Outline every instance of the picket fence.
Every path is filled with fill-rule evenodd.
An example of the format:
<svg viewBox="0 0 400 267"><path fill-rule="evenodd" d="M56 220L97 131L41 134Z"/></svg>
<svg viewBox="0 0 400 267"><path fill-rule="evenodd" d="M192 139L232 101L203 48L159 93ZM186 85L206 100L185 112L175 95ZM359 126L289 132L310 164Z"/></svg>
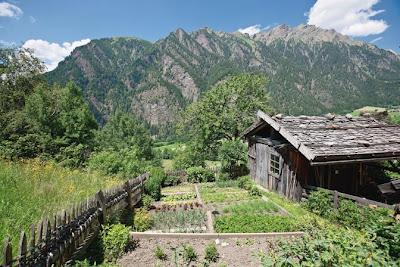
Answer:
<svg viewBox="0 0 400 267"><path fill-rule="evenodd" d="M18 245L17 255L13 257L11 241L9 237L5 239L2 254L3 262L0 266L4 267L17 266L60 266L69 265L81 255L100 230L100 226L108 221L112 216L126 208L131 209L140 201L143 189L144 182L150 175L146 173L141 175L134 179L129 180L122 184L106 190L97 192L95 196L88 198L84 201L74 205L70 209L59 212L56 215L42 219L39 223L30 225L29 237L24 231L21 231L20 237Z"/></svg>

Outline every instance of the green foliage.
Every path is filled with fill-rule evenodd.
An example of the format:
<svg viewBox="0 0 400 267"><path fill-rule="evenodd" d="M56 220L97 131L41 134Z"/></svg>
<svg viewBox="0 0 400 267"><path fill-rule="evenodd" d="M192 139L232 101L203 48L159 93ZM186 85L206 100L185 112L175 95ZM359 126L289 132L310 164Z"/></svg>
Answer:
<svg viewBox="0 0 400 267"><path fill-rule="evenodd" d="M109 150L116 151L131 150L135 151L136 155L139 160L143 159L148 160L152 158L153 156L152 148L153 142L149 132L145 128L142 123L131 114L126 113L119 111L115 111L101 130L97 133L96 138L100 150Z"/></svg>
<svg viewBox="0 0 400 267"><path fill-rule="evenodd" d="M252 196L245 190L235 187L216 187L214 183L202 185L201 184L200 191L202 199L205 203L228 202L235 201L255 199L260 198L257 196Z"/></svg>
<svg viewBox="0 0 400 267"><path fill-rule="evenodd" d="M117 175L128 178L133 178L145 172L146 168L149 163L140 159L138 155L136 150L126 148L119 151L109 150L103 150L98 152L94 152L91 156L88 161L88 166L93 169L98 170L105 174L110 175Z"/></svg>
<svg viewBox="0 0 400 267"><path fill-rule="evenodd" d="M43 83L36 86L33 92L25 96L24 100L24 104L19 110L15 110L13 118L8 121L6 125L2 130L2 137L0 140L0 152L4 157L11 158L31 158L39 156L46 159L53 159L67 166L83 166L94 147L94 132L98 127L87 105L84 101L80 89L72 83L69 83L64 87L55 86L51 87Z"/></svg>
<svg viewBox="0 0 400 267"><path fill-rule="evenodd" d="M197 255L194 249L191 245L185 245L183 248L183 257L186 263L189 264L194 261L196 261L198 256Z"/></svg>
<svg viewBox="0 0 400 267"><path fill-rule="evenodd" d="M168 195L162 197L161 200L165 202L169 202L182 201L194 199L196 198L196 194L194 193L180 193L176 194L172 194Z"/></svg>
<svg viewBox="0 0 400 267"><path fill-rule="evenodd" d="M130 229L122 224L115 224L113 225L103 226L102 235L102 240L104 251L104 256L107 261L113 262L117 260L125 251L128 245L129 241L129 233Z"/></svg>
<svg viewBox="0 0 400 267"><path fill-rule="evenodd" d="M164 181L163 186L174 186L179 185L177 184L181 183L181 181L179 177L171 175L167 175Z"/></svg>
<svg viewBox="0 0 400 267"><path fill-rule="evenodd" d="M251 187L249 191L249 195L255 197L260 196L262 195L260 189L258 187L254 185L254 186Z"/></svg>
<svg viewBox="0 0 400 267"><path fill-rule="evenodd" d="M160 200L161 196L161 188L166 178L166 175L162 168L156 167L152 167L150 170L150 176L146 181L144 187L144 189L145 193L149 195L156 200Z"/></svg>
<svg viewBox="0 0 400 267"><path fill-rule="evenodd" d="M136 209L134 213L134 219L133 221L134 225L134 229L139 232L143 232L149 229L150 229L153 224L153 220L149 212L149 211L144 208L138 208L140 209Z"/></svg>
<svg viewBox="0 0 400 267"><path fill-rule="evenodd" d="M273 215L247 214L232 214L220 216L216 218L215 223L215 228L216 232L221 233L247 233L270 232L283 232L298 231L300 228L300 226L296 224L292 218L285 216Z"/></svg>
<svg viewBox="0 0 400 267"><path fill-rule="evenodd" d="M243 141L239 139L228 140L224 140L221 145L218 152L218 160L221 161L222 167L222 172L227 172L232 179L245 174L248 172L247 165L247 150L248 150L247 146Z"/></svg>
<svg viewBox="0 0 400 267"><path fill-rule="evenodd" d="M318 229L307 234L301 238L290 240L281 241L277 245L273 247L267 255L262 256L262 262L263 266L398 266L399 262L397 258L393 260L385 252L381 250L365 235L350 230L337 228L333 229Z"/></svg>
<svg viewBox="0 0 400 267"><path fill-rule="evenodd" d="M265 89L266 83L266 78L260 75L250 74L240 74L242 75L233 76L221 83L219 83L203 95L200 100L190 105L184 113L179 126L180 133L187 135L194 143L193 150L198 151L203 157L216 155L220 146L220 141L224 139L229 140L234 140L239 137L241 132L253 122L255 113L259 108L267 112L271 110L269 103L269 97Z"/></svg>
<svg viewBox="0 0 400 267"><path fill-rule="evenodd" d="M249 176L243 176L238 178L238 187L246 190L250 190L252 188L253 184L253 183Z"/></svg>
<svg viewBox="0 0 400 267"><path fill-rule="evenodd" d="M167 255L161 247L157 245L154 251L155 255L156 258L160 260L164 260L163 261L167 259Z"/></svg>
<svg viewBox="0 0 400 267"><path fill-rule="evenodd" d="M205 168L201 167L191 167L186 170L187 174L187 178L188 182L198 183L207 182L213 182L215 179L214 173L210 171Z"/></svg>
<svg viewBox="0 0 400 267"><path fill-rule="evenodd" d="M147 210L150 210L152 204L155 200L149 195L146 194L142 195L141 199L142 205L143 208Z"/></svg>
<svg viewBox="0 0 400 267"><path fill-rule="evenodd" d="M205 249L205 256L204 256L206 261L211 262L217 262L219 257L219 252L218 254L217 247L215 246L216 245L212 243L208 245L207 245Z"/></svg>
<svg viewBox="0 0 400 267"><path fill-rule="evenodd" d="M153 215L154 223L154 229L162 230L164 232L172 232L170 231L179 232L190 232L202 232L205 226L206 216L204 211L199 209L191 209L185 210L179 209L174 211L163 211L157 212Z"/></svg>
<svg viewBox="0 0 400 267"><path fill-rule="evenodd" d="M180 153L175 157L174 168L177 169L185 169L196 166L205 166L205 162L204 161L206 157L206 156L202 150L201 151L201 146L192 142L188 145L187 145L186 149Z"/></svg>
<svg viewBox="0 0 400 267"><path fill-rule="evenodd" d="M230 213L235 214L247 214L251 215L258 214L262 214L275 213L279 211L279 209L273 202L269 201L268 202L263 200L249 200L251 201L242 202L238 204L225 206L222 210L224 214Z"/></svg>
<svg viewBox="0 0 400 267"><path fill-rule="evenodd" d="M332 210L333 200L333 196L327 191L323 190L319 190L314 192L313 192L309 195L308 199L305 204L305 207L312 212L318 215L325 217L329 217Z"/></svg>
<svg viewBox="0 0 400 267"><path fill-rule="evenodd" d="M42 162L38 160L32 160L21 162L6 162L0 160L0 240L4 240L6 236L10 236L12 240L14 249L16 248L21 230L28 234L30 224L37 222L46 215L53 214L63 209L67 209L72 204L85 200L88 196L93 195L101 189L105 189L122 183L122 180L116 177L104 176L92 171L86 170L73 170L59 166L51 162ZM16 255L17 251L15 250L12 255Z"/></svg>

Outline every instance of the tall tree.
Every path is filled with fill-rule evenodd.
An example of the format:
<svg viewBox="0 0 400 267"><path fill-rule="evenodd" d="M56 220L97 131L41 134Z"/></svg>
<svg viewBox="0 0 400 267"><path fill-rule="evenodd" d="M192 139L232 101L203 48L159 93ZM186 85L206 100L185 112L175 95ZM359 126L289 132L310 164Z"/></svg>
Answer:
<svg viewBox="0 0 400 267"><path fill-rule="evenodd" d="M109 119L103 128L97 133L97 141L101 150L107 149L117 151L124 149L131 148L136 150L138 158L142 158L148 160L152 158L152 145L153 141L149 132L139 120L132 115L117 110Z"/></svg>
<svg viewBox="0 0 400 267"><path fill-rule="evenodd" d="M233 76L215 86L203 95L199 101L189 106L182 116L182 119L178 127L179 132L188 136L192 143L193 149L203 151L205 155L216 155L221 142L221 140L234 140L240 136L240 133L254 121L256 111L259 109L269 112L273 112L270 103L270 98L266 90L267 81L264 76L256 74L242 74Z"/></svg>

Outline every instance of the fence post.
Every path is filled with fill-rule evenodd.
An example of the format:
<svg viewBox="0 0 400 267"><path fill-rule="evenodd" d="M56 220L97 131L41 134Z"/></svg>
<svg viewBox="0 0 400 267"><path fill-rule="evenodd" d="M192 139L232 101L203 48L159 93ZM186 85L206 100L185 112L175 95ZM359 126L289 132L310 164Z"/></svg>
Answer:
<svg viewBox="0 0 400 267"><path fill-rule="evenodd" d="M338 191L335 190L334 193L334 208L337 209L338 209L339 203L339 198Z"/></svg>
<svg viewBox="0 0 400 267"><path fill-rule="evenodd" d="M106 221L106 207L105 198L103 193L101 189L96 195L97 206L100 212L99 217L99 222L100 224L104 224Z"/></svg>
<svg viewBox="0 0 400 267"><path fill-rule="evenodd" d="M3 265L6 267L11 266L12 262L12 249L9 236L7 237L4 242L3 253Z"/></svg>
<svg viewBox="0 0 400 267"><path fill-rule="evenodd" d="M130 189L130 184L129 180L127 181L126 181L124 185L124 189L127 193L127 206L128 210L131 210L132 208L132 201L131 196L132 198L132 193Z"/></svg>
<svg viewBox="0 0 400 267"><path fill-rule="evenodd" d="M19 245L18 250L18 257L19 255L18 262L18 266L25 266L25 262L27 250L27 243L26 236L24 231L22 231L20 235Z"/></svg>

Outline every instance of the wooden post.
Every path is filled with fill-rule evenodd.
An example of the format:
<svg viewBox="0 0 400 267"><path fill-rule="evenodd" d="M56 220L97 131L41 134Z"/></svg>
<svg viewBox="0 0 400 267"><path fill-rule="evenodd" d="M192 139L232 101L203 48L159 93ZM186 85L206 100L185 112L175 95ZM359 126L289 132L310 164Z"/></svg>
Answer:
<svg viewBox="0 0 400 267"><path fill-rule="evenodd" d="M18 248L18 265L16 266L21 266L19 267L25 266L26 255L27 251L27 243L26 236L24 231L22 231L20 235L19 245Z"/></svg>
<svg viewBox="0 0 400 267"><path fill-rule="evenodd" d="M6 267L11 266L12 264L12 249L9 236L7 237L4 242L3 253L3 266Z"/></svg>
<svg viewBox="0 0 400 267"><path fill-rule="evenodd" d="M36 242L35 229L35 225L33 224L31 224L30 229L30 233L29 246L29 250L32 255L35 249Z"/></svg>
<svg viewBox="0 0 400 267"><path fill-rule="evenodd" d="M334 208L337 209L338 209L339 205L339 197L338 192L336 189L334 192Z"/></svg>
<svg viewBox="0 0 400 267"><path fill-rule="evenodd" d="M124 185L124 189L127 193L127 209L130 210L132 209L132 193L130 189L129 181L127 181Z"/></svg>
<svg viewBox="0 0 400 267"><path fill-rule="evenodd" d="M103 193L101 189L96 195L96 198L97 206L100 212L99 217L99 222L100 224L104 224L106 221L106 207L105 198Z"/></svg>

